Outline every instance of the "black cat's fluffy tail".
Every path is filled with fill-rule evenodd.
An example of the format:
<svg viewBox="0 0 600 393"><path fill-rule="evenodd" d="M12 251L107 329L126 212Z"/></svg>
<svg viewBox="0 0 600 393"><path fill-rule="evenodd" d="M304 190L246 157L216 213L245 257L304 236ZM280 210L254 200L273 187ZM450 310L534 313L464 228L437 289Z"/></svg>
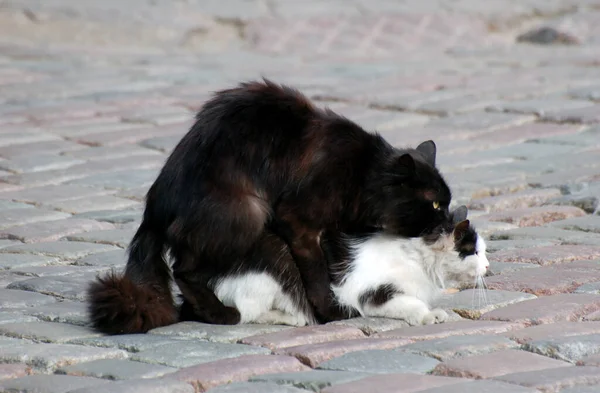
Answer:
<svg viewBox="0 0 600 393"><path fill-rule="evenodd" d="M93 282L88 289L88 308L93 326L99 331L109 334L120 334L143 333L154 328L169 325L177 322L177 310L170 290L171 272L163 256L164 240L153 232L152 227L144 221L134 236L129 247L129 257L125 273L117 273L113 271Z"/></svg>

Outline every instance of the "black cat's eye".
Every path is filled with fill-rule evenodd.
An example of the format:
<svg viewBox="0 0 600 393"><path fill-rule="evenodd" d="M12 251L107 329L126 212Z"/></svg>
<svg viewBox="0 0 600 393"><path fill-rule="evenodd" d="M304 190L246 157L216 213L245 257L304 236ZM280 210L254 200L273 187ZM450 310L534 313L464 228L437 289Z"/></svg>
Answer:
<svg viewBox="0 0 600 393"><path fill-rule="evenodd" d="M433 208L437 210L440 210L440 203L436 201L434 202L433 203Z"/></svg>

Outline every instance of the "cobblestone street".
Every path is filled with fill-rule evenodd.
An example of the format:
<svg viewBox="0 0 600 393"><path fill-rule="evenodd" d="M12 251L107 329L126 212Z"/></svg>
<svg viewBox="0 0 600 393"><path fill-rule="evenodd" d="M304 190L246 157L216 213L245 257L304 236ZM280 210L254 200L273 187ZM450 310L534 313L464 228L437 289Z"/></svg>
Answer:
<svg viewBox="0 0 600 393"><path fill-rule="evenodd" d="M0 0L0 392L51 393L151 393L168 392L291 393L295 392L352 393L464 393L598 393L600 384L600 2L592 0L459 0L455 1L317 0L102 0ZM410 327L400 320L361 318L302 328L260 325L221 326L187 322L156 329L142 335L103 336L90 329L84 301L87 284L98 274L125 265L125 249L141 219L144 196L172 148L189 129L195 112L213 91L263 76L298 88L321 106L327 106L400 146L412 146L431 138L438 144L438 164L453 191L453 206L467 204L470 218L487 241L491 270L485 302L480 291L468 289L443 297L439 302L453 317L445 324Z"/></svg>

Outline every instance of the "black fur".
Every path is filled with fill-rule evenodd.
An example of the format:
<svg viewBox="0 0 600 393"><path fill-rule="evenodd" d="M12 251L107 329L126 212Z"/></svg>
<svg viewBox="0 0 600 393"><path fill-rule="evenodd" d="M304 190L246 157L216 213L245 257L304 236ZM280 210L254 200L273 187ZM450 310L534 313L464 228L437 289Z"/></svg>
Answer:
<svg viewBox="0 0 600 393"><path fill-rule="evenodd" d="M363 307L368 304L375 306L380 306L386 303L394 297L394 295L401 293L393 284L383 284L378 287L374 289L369 290L363 293L359 298L359 302Z"/></svg>
<svg viewBox="0 0 600 393"><path fill-rule="evenodd" d="M148 193L142 224L132 240L125 276L139 285L159 287L165 294L170 282L169 269L161 255L168 250L173 258L173 276L196 320L222 324L235 324L240 320L237 310L225 307L211 291L209 283L213 278L230 271L237 261L253 261L247 257L267 227L289 246L310 302L321 321L340 319L344 315L332 306L327 263L318 241L323 231L359 232L368 227L375 227L401 236L420 236L448 219L448 207L451 197L450 190L434 165L436 149L432 141L424 142L415 149L396 150L377 134L368 133L354 123L330 111L316 108L303 96L293 89L266 81L248 83L217 93L198 113L196 123L175 148ZM98 328L126 322L99 317L92 298L91 312Z"/></svg>

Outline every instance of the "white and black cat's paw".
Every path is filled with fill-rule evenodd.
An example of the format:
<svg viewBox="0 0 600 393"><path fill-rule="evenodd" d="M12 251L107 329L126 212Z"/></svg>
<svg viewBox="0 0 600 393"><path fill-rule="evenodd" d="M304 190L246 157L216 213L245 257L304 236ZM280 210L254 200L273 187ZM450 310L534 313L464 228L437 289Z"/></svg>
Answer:
<svg viewBox="0 0 600 393"><path fill-rule="evenodd" d="M442 309L433 309L427 314L423 317L422 322L423 325L436 324L445 322L448 318L448 316L447 312Z"/></svg>

